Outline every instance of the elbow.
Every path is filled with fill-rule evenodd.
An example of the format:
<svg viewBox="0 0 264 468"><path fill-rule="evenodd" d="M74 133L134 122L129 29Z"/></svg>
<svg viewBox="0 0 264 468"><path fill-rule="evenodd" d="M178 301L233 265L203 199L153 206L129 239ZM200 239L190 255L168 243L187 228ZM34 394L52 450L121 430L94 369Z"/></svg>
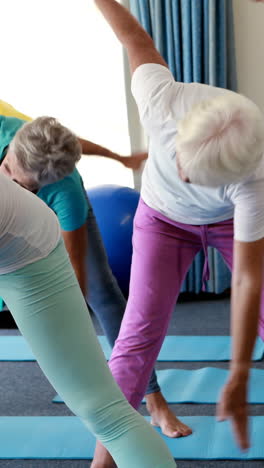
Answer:
<svg viewBox="0 0 264 468"><path fill-rule="evenodd" d="M146 31L141 29L134 30L132 34L131 30L130 33L129 37L124 37L123 42L124 47L128 49L133 50L137 53L137 51L152 48L156 48L152 39Z"/></svg>

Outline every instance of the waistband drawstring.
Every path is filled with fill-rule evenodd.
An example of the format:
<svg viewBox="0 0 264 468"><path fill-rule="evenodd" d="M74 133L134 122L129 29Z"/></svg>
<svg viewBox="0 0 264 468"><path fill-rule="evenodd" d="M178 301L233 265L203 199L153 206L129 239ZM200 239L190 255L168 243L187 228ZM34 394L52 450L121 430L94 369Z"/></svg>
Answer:
<svg viewBox="0 0 264 468"><path fill-rule="evenodd" d="M204 253L205 257L203 270L202 279L202 291L205 291L206 289L206 283L209 279L210 277L210 273L208 257L207 237L207 229L208 229L207 225L202 225L200 226L201 230L201 239Z"/></svg>

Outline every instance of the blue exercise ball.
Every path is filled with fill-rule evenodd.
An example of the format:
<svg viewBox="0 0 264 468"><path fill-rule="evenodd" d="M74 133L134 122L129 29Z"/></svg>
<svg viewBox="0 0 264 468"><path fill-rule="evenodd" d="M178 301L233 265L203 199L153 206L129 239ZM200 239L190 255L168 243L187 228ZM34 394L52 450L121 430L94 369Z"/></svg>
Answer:
<svg viewBox="0 0 264 468"><path fill-rule="evenodd" d="M102 185L87 190L87 194L94 211L108 257L109 264L125 297L128 297L132 250L132 243L133 221L139 199L139 192L131 188L114 185Z"/></svg>

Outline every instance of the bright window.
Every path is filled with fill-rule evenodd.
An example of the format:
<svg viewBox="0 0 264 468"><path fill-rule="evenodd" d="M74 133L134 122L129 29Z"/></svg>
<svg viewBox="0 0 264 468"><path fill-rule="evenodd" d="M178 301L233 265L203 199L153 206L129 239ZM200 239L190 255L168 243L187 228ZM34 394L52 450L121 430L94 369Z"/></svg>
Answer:
<svg viewBox="0 0 264 468"><path fill-rule="evenodd" d="M107 24L91 0L46 0L42 2L35 0L9 0L1 3L1 26L0 30L1 52L0 99L8 102L20 111L33 117L41 115L53 115L81 136L121 154L128 155L130 151L123 70L122 48ZM119 163L104 158L84 157L78 165L87 187L102 183L115 183L133 187L133 172Z"/></svg>

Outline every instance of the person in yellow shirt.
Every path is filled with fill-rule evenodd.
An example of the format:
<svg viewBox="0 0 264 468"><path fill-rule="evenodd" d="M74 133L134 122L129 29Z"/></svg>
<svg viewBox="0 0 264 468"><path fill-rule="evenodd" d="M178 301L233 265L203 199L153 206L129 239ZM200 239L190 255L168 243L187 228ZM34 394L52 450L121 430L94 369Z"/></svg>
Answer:
<svg viewBox="0 0 264 468"><path fill-rule="evenodd" d="M0 115L3 115L7 117L16 117L23 120L30 121L32 120L32 118L23 113L22 113L18 111L10 104L2 100L0 100Z"/></svg>

